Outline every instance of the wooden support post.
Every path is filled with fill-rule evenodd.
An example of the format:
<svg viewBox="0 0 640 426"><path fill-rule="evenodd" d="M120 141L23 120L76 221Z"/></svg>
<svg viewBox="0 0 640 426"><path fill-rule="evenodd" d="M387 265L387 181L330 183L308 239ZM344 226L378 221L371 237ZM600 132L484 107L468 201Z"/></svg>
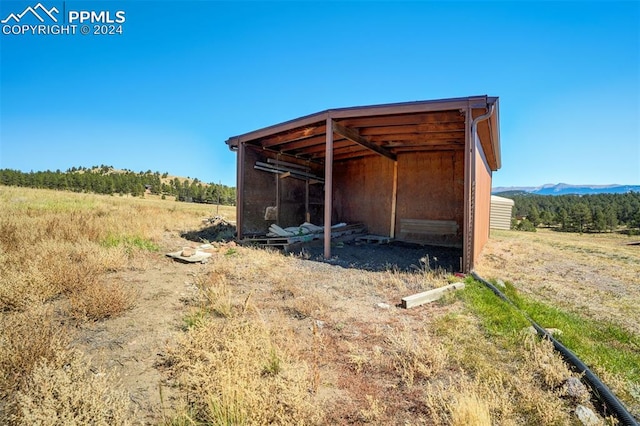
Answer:
<svg viewBox="0 0 640 426"><path fill-rule="evenodd" d="M237 240L241 240L243 236L242 230L243 222L244 189L245 151L246 148L244 143L240 142L238 145L237 166L237 189L236 212L236 230Z"/></svg>
<svg viewBox="0 0 640 426"><path fill-rule="evenodd" d="M333 121L330 115L326 118L326 135L325 158L325 184L324 227L324 255L325 259L331 258L331 234L332 212L333 175Z"/></svg>
<svg viewBox="0 0 640 426"><path fill-rule="evenodd" d="M276 224L280 224L280 184L280 180L277 175L273 175L275 176L276 188ZM277 157L278 161L279 159L279 154Z"/></svg>
<svg viewBox="0 0 640 426"><path fill-rule="evenodd" d="M305 183L305 222L309 222L311 221L310 217L309 200L309 195L310 197L309 190L310 192L309 184L309 180L306 180Z"/></svg>
<svg viewBox="0 0 640 426"><path fill-rule="evenodd" d="M463 246L462 269L460 272L466 273L470 271L472 266L472 254L473 250L472 243L472 197L471 188L474 177L472 173L472 156L474 155L471 131L471 125L473 120L471 107L466 108L465 125L465 140L464 163L464 206Z"/></svg>
<svg viewBox="0 0 640 426"><path fill-rule="evenodd" d="M395 238L396 209L397 205L397 195L398 173L398 163L399 162L395 161L393 166L394 168L393 172L392 195L391 213L390 234L390 238Z"/></svg>

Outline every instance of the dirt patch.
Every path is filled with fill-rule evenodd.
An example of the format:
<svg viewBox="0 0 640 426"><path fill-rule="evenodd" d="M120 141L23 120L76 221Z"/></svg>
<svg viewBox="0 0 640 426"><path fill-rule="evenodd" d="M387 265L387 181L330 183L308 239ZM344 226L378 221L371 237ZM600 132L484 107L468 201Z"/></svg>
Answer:
<svg viewBox="0 0 640 426"><path fill-rule="evenodd" d="M284 320L299 340L298 345L309 344L301 352L312 350L319 335L329 345L322 350L321 373L341 388L345 386L357 393L363 390L381 400L391 384L382 387L374 382L346 379L341 370L351 371L358 362L351 353L354 344L362 346L364 340L369 348L383 343L387 328L394 326L419 327L436 307L429 307L408 311L392 307L400 302L400 298L429 286L428 282L420 282L419 273L433 267L452 271L459 262L458 250L405 244L357 244L353 241L346 241L333 248L335 255L329 260L322 259L322 245L307 246L298 254L267 253L268 260L275 265L246 264L255 272L244 272L253 279L240 279L232 283L233 292L239 303L251 292L254 303L273 324ZM168 231L163 240L160 253L148 253L139 268L110 274L107 279L125 283L139 290L139 298L135 307L117 318L80 324L74 345L89 355L94 365L116 372L136 408L135 420L143 424L159 424L165 416L171 417L182 395L164 371L167 349L174 346L178 337L184 333L185 317L193 306L197 289L194 284L198 278L227 264L244 264L253 251L265 254L262 250L238 248L231 251L222 247L207 264L184 264L165 257L163 253L194 244L188 240ZM293 279L285 279L280 286L265 285L259 271L278 267L277 262L292 262L299 275ZM368 403L363 393L359 400L346 403L341 409L331 413L335 420L352 417L356 423L361 416L358 408ZM394 271L414 271L419 281L394 282ZM334 401L341 392L320 391L320 400ZM378 308L379 302L391 305L390 309ZM380 274L390 277L387 284ZM365 270L375 275L362 275ZM184 234L192 239L195 234ZM243 251L239 258L236 250Z"/></svg>
<svg viewBox="0 0 640 426"><path fill-rule="evenodd" d="M113 273L108 279L129 283L139 289L140 296L136 307L117 318L81 325L76 345L92 356L94 363L118 372L137 409L135 420L144 424L156 424L174 416L188 396L172 372L170 350L184 343L186 316L199 312L197 282L208 275L224 276L229 292L217 294L229 305L207 314L211 321L227 321L225 316L245 309L273 330L275 342L287 349L290 359L305 363L314 378L310 386L315 403L324 408L323 424L433 424L435 412L428 405L430 391L467 374L445 359L447 355L440 338L433 330L446 328L449 320L460 326L466 324L460 305L453 302L435 303L409 310L396 307L402 297L447 283L444 277L433 280L433 270L458 271L460 250L402 244L358 244L354 241L334 242L332 259L322 259L322 244L308 245L297 253L287 254L243 247L225 248L216 251L207 264L182 264L165 257L163 253L194 244L175 233L166 232L160 253L148 254L141 268ZM591 313L620 321L632 330L640 316L631 300L637 300L639 289L628 282L629 272L616 271L615 263L636 261L627 253L611 253L595 245L590 253L584 253L584 246L561 240L506 234L492 237L479 263L479 271L482 276L513 281L526 292L576 310L587 305ZM611 311L612 302L623 303L636 317L630 319ZM557 394L550 392L540 397L556 403ZM515 368L516 362L505 358L503 369ZM510 398L527 398L516 389ZM593 262L600 256L608 262Z"/></svg>
<svg viewBox="0 0 640 426"><path fill-rule="evenodd" d="M191 298L196 289L193 285L193 277L205 271L208 265L200 264L182 264L166 257L161 253L147 254L142 268L114 273L107 277L108 280L115 280L126 283L139 290L139 297L135 307L118 317L107 320L83 324L79 326L75 344L86 353L90 355L94 364L116 372L122 382L137 410L136 419L142 424L158 424L162 418L163 412L170 413L175 399L175 394L172 388L164 386L162 390L162 402L160 388L165 378L158 367L163 361L167 347L175 343L176 336L181 333L182 321L185 314L185 300ZM165 249L186 246L188 242L178 237L166 237L164 243Z"/></svg>

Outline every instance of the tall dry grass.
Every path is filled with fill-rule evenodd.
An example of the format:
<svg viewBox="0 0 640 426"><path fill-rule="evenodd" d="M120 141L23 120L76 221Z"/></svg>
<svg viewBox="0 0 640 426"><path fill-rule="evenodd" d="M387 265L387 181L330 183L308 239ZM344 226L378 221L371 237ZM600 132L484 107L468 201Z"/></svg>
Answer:
<svg viewBox="0 0 640 426"><path fill-rule="evenodd" d="M452 297L434 306L412 311L393 310L371 313L376 295L386 297L444 285L452 278L426 269L407 274L397 271L369 272L312 264L305 267L298 258L271 251L239 247L214 258L207 273L195 278L198 294L192 304L193 312L187 317L186 335L172 351L170 372L184 397L182 415L166 420L172 424L239 424L334 423L475 425L574 424L571 401L564 392L563 383L572 374L548 343L527 335L518 340L517 344L488 339L479 321L467 311L459 298ZM289 395L286 400L295 407L282 408L283 400L270 398L270 392ZM282 378L292 368L299 372L300 376ZM318 406L317 411L308 411L309 404Z"/></svg>
<svg viewBox="0 0 640 426"><path fill-rule="evenodd" d="M70 350L73 333L72 322L101 320L119 315L134 306L137 301L137 289L109 277L112 272L144 267L151 251L157 250L165 232L169 230L179 232L199 218L206 216L204 208L164 202L0 186L0 424L126 424L129 408L127 401L110 375L87 371L89 363L82 355Z"/></svg>
<svg viewBox="0 0 640 426"><path fill-rule="evenodd" d="M247 313L224 318L206 318L191 327L170 354L170 362L174 379L184 396L184 404L177 417L170 421L174 424L231 424L235 425L250 424L319 424L321 417L319 407L314 406L310 390L312 377L308 365L291 357L285 349L278 346L268 326L251 314Z"/></svg>
<svg viewBox="0 0 640 426"><path fill-rule="evenodd" d="M187 303L182 336L167 351L165 370L169 379L162 386L175 386L182 395L178 412L165 417L166 424L420 424L467 425L572 424L576 422L562 382L571 374L547 343L523 336L516 344L488 337L480 322L456 296L412 311L377 308L378 301L392 304L405 295L447 284L451 276L422 267L411 273L397 271L369 272L308 262L279 252L229 246L215 253L210 263L192 273L197 294ZM113 280L113 272L144 268L157 260L156 248L162 246L166 234L192 230L200 218L210 215L210 207L156 200L145 200L0 187L0 424L126 424L133 411L115 378L72 349L73 325L83 321L101 321L121 314L139 302L136 288Z"/></svg>
<svg viewBox="0 0 640 426"><path fill-rule="evenodd" d="M131 424L130 419L132 414L129 395L114 385L115 379L107 372L91 370L89 361L78 351L59 351L54 359L41 359L28 377L24 386L16 393L14 401L14 413L10 418L11 423L18 425L41 425L45 426L64 425L101 425L106 426Z"/></svg>

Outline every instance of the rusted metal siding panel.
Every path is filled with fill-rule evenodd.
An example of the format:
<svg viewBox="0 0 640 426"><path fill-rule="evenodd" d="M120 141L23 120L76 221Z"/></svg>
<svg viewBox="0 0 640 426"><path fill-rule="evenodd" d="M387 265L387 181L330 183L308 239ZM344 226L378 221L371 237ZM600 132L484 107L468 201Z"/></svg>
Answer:
<svg viewBox="0 0 640 426"><path fill-rule="evenodd" d="M483 248L489 237L490 215L491 195L492 173L484 154L481 144L477 140L474 159L475 163L475 175L474 180L475 184L474 219L473 258L477 260Z"/></svg>
<svg viewBox="0 0 640 426"><path fill-rule="evenodd" d="M277 206L275 180L278 177L274 174L254 169L255 161L266 161L266 157L247 145L244 155L244 163L242 203L242 231L243 235L261 233L266 233L270 225L276 221L265 221L265 211L268 206Z"/></svg>
<svg viewBox="0 0 640 426"><path fill-rule="evenodd" d="M351 223L358 222L365 223L369 232L378 235L389 236L392 204L394 162L384 157L374 156L334 164L334 221Z"/></svg>
<svg viewBox="0 0 640 426"><path fill-rule="evenodd" d="M305 221L305 207L304 203L305 197L305 181L291 178L282 178L276 177L279 188L278 192L279 196L278 210L278 225L282 227L297 226L301 224Z"/></svg>
<svg viewBox="0 0 640 426"><path fill-rule="evenodd" d="M408 153L398 155L398 178L396 222L396 238L400 240L431 244L462 247L462 236L464 213L464 151L440 151L436 152ZM457 225L457 230L454 235L450 232L433 232L434 226L425 226L423 232L405 226L403 231L403 224L411 223L415 225L417 221L454 221Z"/></svg>
<svg viewBox="0 0 640 426"><path fill-rule="evenodd" d="M277 159L276 154L259 150L248 145L245 150L243 168L243 190L239 200L242 204L242 234L255 234L266 233L271 224L276 223L282 227L295 226L299 225L305 221L305 200L306 184L304 180L289 178L281 178L276 174L254 169L255 162L266 162L268 158ZM321 184L310 185L309 192L309 209L312 223L322 223L323 201L322 203L323 192ZM265 214L266 208L278 206L277 220L265 220ZM318 168L312 168L311 173L318 174Z"/></svg>

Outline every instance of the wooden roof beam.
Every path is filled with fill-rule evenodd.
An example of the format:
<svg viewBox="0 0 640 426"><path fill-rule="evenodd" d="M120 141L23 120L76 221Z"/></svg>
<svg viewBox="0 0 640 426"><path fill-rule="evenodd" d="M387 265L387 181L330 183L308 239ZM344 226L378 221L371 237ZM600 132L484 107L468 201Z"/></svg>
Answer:
<svg viewBox="0 0 640 426"><path fill-rule="evenodd" d="M260 141L263 147L269 147L285 143L289 143L313 137L314 136L321 136L324 143L324 135L327 127L323 125L318 125L316 126L310 126L285 133L281 133L276 135L264 138Z"/></svg>
<svg viewBox="0 0 640 426"><path fill-rule="evenodd" d="M440 124L449 123L464 123L465 116L457 110L453 111L425 113L423 114L397 115L351 118L340 120L340 124L351 127L370 127L387 126L410 125Z"/></svg>
<svg viewBox="0 0 640 426"><path fill-rule="evenodd" d="M445 123L434 123L410 125L388 126L378 126L364 127L360 129L361 136L382 135L392 133L398 134L401 133L413 133L430 134L435 133L458 132L465 133L464 122ZM354 128L359 126L350 126Z"/></svg>
<svg viewBox="0 0 640 426"><path fill-rule="evenodd" d="M377 155L377 154L369 150L362 150L364 151L352 152L348 153L336 154L334 156L334 161L341 161L350 160L356 158L360 158L369 157Z"/></svg>
<svg viewBox="0 0 640 426"><path fill-rule="evenodd" d="M397 134L375 135L366 138L373 143L381 143L382 145L391 141L414 141L428 143L432 141L455 140L464 143L464 133L442 133L420 134L419 133L411 134L406 133L404 134Z"/></svg>
<svg viewBox="0 0 640 426"><path fill-rule="evenodd" d="M294 142L283 144L275 148L283 152L286 152L300 150L304 150L308 149L312 147L320 147L324 152L325 141L326 137L324 136L317 136L303 140L301 140ZM339 141L343 141L345 138L339 137L334 140Z"/></svg>
<svg viewBox="0 0 640 426"><path fill-rule="evenodd" d="M325 148L324 144L322 145L318 145L302 149L298 152L308 155L310 154L314 155L320 153L325 153ZM348 140L344 139L336 139L333 145L334 149L340 149L345 148L350 146L354 146L352 142Z"/></svg>
<svg viewBox="0 0 640 426"><path fill-rule="evenodd" d="M341 125L334 121L333 124L333 132L364 147L394 161L398 161L396 155L386 149L379 146L371 142L367 139L361 136L357 130L347 127Z"/></svg>

